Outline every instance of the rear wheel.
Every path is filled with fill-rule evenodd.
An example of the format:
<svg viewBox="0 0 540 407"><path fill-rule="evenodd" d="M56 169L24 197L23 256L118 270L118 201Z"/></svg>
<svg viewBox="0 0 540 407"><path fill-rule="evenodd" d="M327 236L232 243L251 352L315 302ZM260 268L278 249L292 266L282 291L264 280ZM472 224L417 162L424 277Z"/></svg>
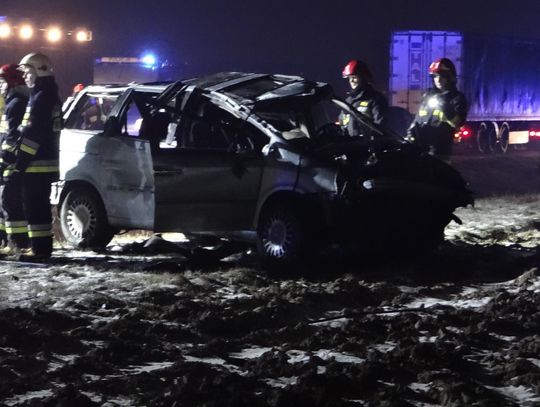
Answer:
<svg viewBox="0 0 540 407"><path fill-rule="evenodd" d="M506 153L508 149L509 143L509 125L507 122L503 123L499 131L498 146L498 151L502 153Z"/></svg>
<svg viewBox="0 0 540 407"><path fill-rule="evenodd" d="M484 122L480 124L480 125L476 133L476 142L477 150L481 153L493 153L495 149L496 139L496 133L493 124Z"/></svg>
<svg viewBox="0 0 540 407"><path fill-rule="evenodd" d="M60 222L62 233L70 245L79 248L102 249L109 243L114 235L114 231L108 223L104 206L99 196L95 191L88 187L77 187L69 191L65 199L63 200L60 212Z"/></svg>

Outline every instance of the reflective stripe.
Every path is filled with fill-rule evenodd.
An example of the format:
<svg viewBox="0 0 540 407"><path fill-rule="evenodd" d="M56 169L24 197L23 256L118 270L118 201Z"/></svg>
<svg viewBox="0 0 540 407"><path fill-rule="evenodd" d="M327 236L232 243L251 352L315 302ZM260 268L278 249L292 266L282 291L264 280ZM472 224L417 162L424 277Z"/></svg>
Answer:
<svg viewBox="0 0 540 407"><path fill-rule="evenodd" d="M7 118L5 114L3 114L0 121L0 133L6 133L8 130L8 123Z"/></svg>
<svg viewBox="0 0 540 407"><path fill-rule="evenodd" d="M7 225L5 229L7 234L26 234L28 233L28 229L26 226L16 227L9 227Z"/></svg>
<svg viewBox="0 0 540 407"><path fill-rule="evenodd" d="M22 151L26 152L27 154L34 155L37 153L37 149L32 148L27 146L28 145L21 144L20 149Z"/></svg>
<svg viewBox="0 0 540 407"><path fill-rule="evenodd" d="M58 160L34 160L29 163L29 165L25 171L27 173L38 173L59 172L59 165Z"/></svg>
<svg viewBox="0 0 540 407"><path fill-rule="evenodd" d="M20 149L21 150L31 155L35 155L36 154L39 147L39 143L37 143L27 138L23 138L21 142Z"/></svg>
<svg viewBox="0 0 540 407"><path fill-rule="evenodd" d="M40 224L38 225L28 225L28 235L30 238L43 237L47 237L52 236L52 231L51 224Z"/></svg>
<svg viewBox="0 0 540 407"><path fill-rule="evenodd" d="M427 110L425 110L421 109L420 111L419 109L418 115L422 117L422 116L426 116L428 114Z"/></svg>
<svg viewBox="0 0 540 407"><path fill-rule="evenodd" d="M349 123L350 119L350 115L348 114L344 114L342 118L342 122L341 120L342 125L347 125Z"/></svg>
<svg viewBox="0 0 540 407"><path fill-rule="evenodd" d="M2 223L0 223L0 231L5 231L6 229L5 225Z"/></svg>
<svg viewBox="0 0 540 407"><path fill-rule="evenodd" d="M24 115L20 126L18 127L23 127L27 126L30 116L31 107L29 104L27 107Z"/></svg>
<svg viewBox="0 0 540 407"><path fill-rule="evenodd" d="M58 172L60 167L56 166L29 166L25 171L25 173L39 173Z"/></svg>
<svg viewBox="0 0 540 407"><path fill-rule="evenodd" d="M369 105L369 101L361 101L359 105L359 106L366 107Z"/></svg>
<svg viewBox="0 0 540 407"><path fill-rule="evenodd" d="M52 236L52 231L50 230L46 231L28 231L28 236L31 238L44 237L48 237Z"/></svg>

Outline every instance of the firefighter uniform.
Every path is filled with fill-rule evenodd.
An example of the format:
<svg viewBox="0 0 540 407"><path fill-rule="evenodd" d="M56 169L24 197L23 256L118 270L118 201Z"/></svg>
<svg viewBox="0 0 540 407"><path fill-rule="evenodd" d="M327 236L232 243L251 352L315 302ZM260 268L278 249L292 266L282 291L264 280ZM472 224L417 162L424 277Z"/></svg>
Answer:
<svg viewBox="0 0 540 407"><path fill-rule="evenodd" d="M366 83L351 91L346 99L346 101L359 111L362 114L372 121L377 124L381 124L388 106L388 103L384 95L377 91L368 83ZM359 125L355 120L351 120L350 115L343 112L340 115L340 126L351 136L358 136L363 135Z"/></svg>
<svg viewBox="0 0 540 407"><path fill-rule="evenodd" d="M467 113L467 104L464 95L454 88L443 92L434 89L429 91L424 95L423 100L409 132L409 137L423 149L433 155L443 158L447 158L451 155L454 135L464 123Z"/></svg>
<svg viewBox="0 0 540 407"><path fill-rule="evenodd" d="M420 107L408 131L408 139L430 154L446 160L450 157L455 133L465 123L468 109L466 98L456 87L457 77L454 64L448 58L442 58L430 64L429 73L433 78L434 87L424 94Z"/></svg>
<svg viewBox="0 0 540 407"><path fill-rule="evenodd" d="M20 194L7 194L6 205L8 210L22 207L27 221L27 234L33 254L40 257L49 257L52 251L52 218L49 198L51 190L51 183L58 178L59 135L61 128L61 102L58 95L58 89L53 76L45 76L36 78L35 85L31 89L30 101L28 107L28 123L22 128L19 142L17 147L15 164L4 170L4 178L19 179L22 186ZM14 225L14 230L22 231L22 223L19 230Z"/></svg>
<svg viewBox="0 0 540 407"><path fill-rule="evenodd" d="M22 74L18 73L20 81L7 76L16 66L5 65L1 68L3 76L9 87L5 96L5 108L0 121L0 175L2 182L0 188L0 200L1 204L0 217L0 238L4 245L10 243L21 248L27 247L28 243L27 224L22 206L10 206L7 196L15 194L20 197L22 186L20 178L7 176L3 178L4 169L14 166L16 159L15 155L20 135L19 128L23 121L28 102L28 88L22 83Z"/></svg>
<svg viewBox="0 0 540 407"><path fill-rule="evenodd" d="M373 78L371 72L366 63L360 60L353 59L347 63L343 69L342 73L343 79L348 79L351 89L346 100L351 105L369 120L379 125L382 123L388 107L388 103L384 95L376 90L371 84ZM350 136L365 136L367 129L362 129L361 124L351 118L349 113L341 112L339 118L339 122L343 130Z"/></svg>

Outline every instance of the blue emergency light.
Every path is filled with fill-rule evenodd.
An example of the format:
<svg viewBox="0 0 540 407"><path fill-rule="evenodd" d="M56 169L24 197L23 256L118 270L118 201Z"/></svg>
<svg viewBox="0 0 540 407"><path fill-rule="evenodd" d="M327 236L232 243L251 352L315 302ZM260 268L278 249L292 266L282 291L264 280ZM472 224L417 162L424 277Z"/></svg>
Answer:
<svg viewBox="0 0 540 407"><path fill-rule="evenodd" d="M155 66L157 62L157 59L155 55L153 54L148 53L148 54L143 55L140 60L144 66L151 68Z"/></svg>

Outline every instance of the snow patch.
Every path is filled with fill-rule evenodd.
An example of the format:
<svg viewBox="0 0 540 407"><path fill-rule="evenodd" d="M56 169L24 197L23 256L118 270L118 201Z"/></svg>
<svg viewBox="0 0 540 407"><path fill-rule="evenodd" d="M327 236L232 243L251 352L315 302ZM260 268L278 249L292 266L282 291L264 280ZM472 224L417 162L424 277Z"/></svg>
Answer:
<svg viewBox="0 0 540 407"><path fill-rule="evenodd" d="M536 396L533 390L524 386L520 385L521 386L513 386L499 387L485 386L492 390L496 391L518 403L519 406L527 407L531 407L536 405L536 403L540 402L540 397Z"/></svg>

